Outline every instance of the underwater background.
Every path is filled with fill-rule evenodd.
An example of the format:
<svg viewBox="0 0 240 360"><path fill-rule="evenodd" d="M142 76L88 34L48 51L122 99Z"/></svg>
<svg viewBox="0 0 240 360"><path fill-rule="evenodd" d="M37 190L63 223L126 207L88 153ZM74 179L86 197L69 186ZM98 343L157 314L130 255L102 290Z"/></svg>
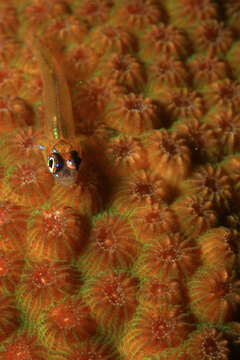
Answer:
<svg viewBox="0 0 240 360"><path fill-rule="evenodd" d="M0 0L0 312L0 359L9 360L192 360L221 360L238 358L240 339L239 305L240 299L239 263L240 259L240 53L240 1L188 0L16 0L8 1ZM31 38L37 36L51 52L63 68L71 93L77 140L82 148L83 158L76 183L70 186L56 184L44 161L40 145L43 134L44 114L41 73L31 47Z"/></svg>

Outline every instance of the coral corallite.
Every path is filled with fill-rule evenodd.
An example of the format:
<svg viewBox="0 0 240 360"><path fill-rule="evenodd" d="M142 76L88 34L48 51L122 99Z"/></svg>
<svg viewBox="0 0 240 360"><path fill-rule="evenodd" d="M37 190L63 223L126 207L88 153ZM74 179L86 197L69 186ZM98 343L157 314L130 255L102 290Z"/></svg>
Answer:
<svg viewBox="0 0 240 360"><path fill-rule="evenodd" d="M52 304L48 309L41 320L42 327L41 332L41 339L42 343L48 346L53 350L63 351L68 347L76 345L85 340L90 336L95 334L96 330L94 321L90 316L88 309L79 298L70 297L62 300L59 302Z"/></svg>
<svg viewBox="0 0 240 360"><path fill-rule="evenodd" d="M159 121L158 116L158 109L151 98L146 98L141 94L137 96L133 93L131 93L118 98L114 97L112 106L107 110L106 119L107 124L112 126L123 133L130 135L138 135L142 134L142 132L153 129Z"/></svg>
<svg viewBox="0 0 240 360"><path fill-rule="evenodd" d="M57 300L62 298L68 294L74 294L80 283L80 275L76 270L67 263L59 262L50 262L46 260L43 260L39 262L29 262L26 266L21 281L18 285L17 294L18 292L17 298L19 302L31 316L39 316L39 308L44 309L51 304L53 300Z"/></svg>
<svg viewBox="0 0 240 360"><path fill-rule="evenodd" d="M81 217L71 208L66 206L59 206L43 209L41 209L37 215L32 219L30 221L28 244L29 253L36 258L40 258L62 260L69 260L77 256L83 239L83 226Z"/></svg>
<svg viewBox="0 0 240 360"><path fill-rule="evenodd" d="M178 198L176 202L173 203L171 207L175 212L181 227L186 233L194 235L199 235L203 233L210 228L215 227L218 223L218 217L213 205L212 202L203 198L194 195L192 196L183 196Z"/></svg>
<svg viewBox="0 0 240 360"><path fill-rule="evenodd" d="M145 168L148 166L148 162L146 149L144 149L141 139L135 138L131 136L122 135L110 140L106 146L106 155L112 169L114 169L114 172L120 175L128 175L129 171L133 171Z"/></svg>
<svg viewBox="0 0 240 360"><path fill-rule="evenodd" d="M240 281L236 279L234 274L224 268L218 268L199 271L190 282L189 289L192 309L198 318L206 322L210 322L214 324L225 323L236 309L240 301Z"/></svg>
<svg viewBox="0 0 240 360"><path fill-rule="evenodd" d="M179 29L172 25L166 25L162 23L157 24L159 25L153 25L147 30L142 39L142 44L145 49L144 49L143 53L144 57L149 58L153 56L157 57L160 55L171 55L177 57L185 56L188 51L188 46L185 34Z"/></svg>
<svg viewBox="0 0 240 360"><path fill-rule="evenodd" d="M190 330L190 326L185 315L178 306L162 305L152 307L148 306L144 306L144 308L139 308L139 312L135 316L133 320L131 321L121 342L121 349L126 357L131 360L141 360L148 356L152 356L165 349L178 346L187 336Z"/></svg>
<svg viewBox="0 0 240 360"><path fill-rule="evenodd" d="M166 204L152 203L145 206L141 206L136 208L133 212L130 220L137 235L139 240L143 243L147 244L151 239L155 238L161 234L167 232L175 232L178 228L178 224L177 217L173 210L169 208Z"/></svg>
<svg viewBox="0 0 240 360"><path fill-rule="evenodd" d="M199 253L192 240L185 237L184 235L177 233L167 234L165 233L152 240L149 244L145 245L140 255L136 264L136 272L142 277L148 276L161 275L165 277L170 276L182 276L187 277L195 271L199 261Z"/></svg>
<svg viewBox="0 0 240 360"><path fill-rule="evenodd" d="M158 173L155 174L151 172L143 170L138 170L140 171L136 171L126 179L116 185L115 193L113 199L115 200L113 206L117 209L122 213L126 211L132 210L137 207L144 206L157 202L160 203L169 200L170 193L168 184L166 182Z"/></svg>
<svg viewBox="0 0 240 360"><path fill-rule="evenodd" d="M93 224L90 236L90 240L87 251L85 253L80 259L81 269L91 274L97 273L101 271L117 267L130 268L137 256L137 246L133 229L131 227L127 217L119 216L119 214L104 214L93 218Z"/></svg>
<svg viewBox="0 0 240 360"><path fill-rule="evenodd" d="M228 360L229 350L227 346L228 342L226 338L224 338L223 334L215 328L211 327L209 328L202 328L192 333L189 344L189 354L191 354L191 358L198 360L208 360L212 359L221 360Z"/></svg>
<svg viewBox="0 0 240 360"><path fill-rule="evenodd" d="M40 360L45 360L47 355L47 351L43 347L36 343L36 336L34 337L30 337L26 334L21 335L17 335L13 334L16 336L12 336L10 341L4 345L4 350L0 352L0 359L3 360L25 360L29 359Z"/></svg>
<svg viewBox="0 0 240 360"><path fill-rule="evenodd" d="M161 14L160 10L152 0L124 0L122 5L119 7L114 15L114 19L120 24L121 24L127 21L131 27L137 30L141 30L145 27L152 24L158 23L161 19Z"/></svg>
<svg viewBox="0 0 240 360"><path fill-rule="evenodd" d="M85 285L84 299L91 309L91 314L104 329L109 332L110 335L114 334L119 336L127 322L131 319L136 309L137 303L138 279L131 277L127 272L109 272L108 271L101 273L98 277L88 280Z"/></svg>
<svg viewBox="0 0 240 360"><path fill-rule="evenodd" d="M147 150L149 158L150 168L154 171L161 175L169 184L176 185L179 181L187 176L190 169L191 163L191 155L190 150L185 144L184 139L179 137L178 134L162 129L164 130L157 130L151 133L145 140L145 146Z"/></svg>

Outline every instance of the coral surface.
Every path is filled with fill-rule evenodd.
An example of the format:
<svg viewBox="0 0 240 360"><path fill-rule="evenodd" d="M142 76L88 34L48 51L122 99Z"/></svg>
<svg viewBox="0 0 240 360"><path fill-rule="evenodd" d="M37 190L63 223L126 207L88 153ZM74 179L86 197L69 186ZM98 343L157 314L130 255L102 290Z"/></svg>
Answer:
<svg viewBox="0 0 240 360"><path fill-rule="evenodd" d="M239 358L240 346L240 99L240 0L0 0L0 360L223 360ZM81 150L81 163L74 183L68 186L57 184L49 170L43 155L46 103L43 96L45 85L32 39L37 37L57 60L69 85L76 136L67 140ZM55 79L55 86L61 99L62 80Z"/></svg>

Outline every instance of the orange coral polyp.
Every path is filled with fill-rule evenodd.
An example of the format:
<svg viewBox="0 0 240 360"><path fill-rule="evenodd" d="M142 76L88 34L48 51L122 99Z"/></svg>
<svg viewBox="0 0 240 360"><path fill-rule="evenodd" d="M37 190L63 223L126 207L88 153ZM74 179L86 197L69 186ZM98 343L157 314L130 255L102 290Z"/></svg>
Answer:
<svg viewBox="0 0 240 360"><path fill-rule="evenodd" d="M139 170L134 172L131 176L120 183L117 187L113 198L114 202L113 204L114 208L119 209L120 212L123 213L127 210L132 210L137 207L144 206L154 203L159 203L170 200L170 191L169 187L163 179L158 173L154 174L151 172L143 170Z"/></svg>
<svg viewBox="0 0 240 360"><path fill-rule="evenodd" d="M41 346L37 344L36 337L30 337L24 333L23 335L16 335L12 337L11 338L10 342L6 343L4 346L4 351L0 352L0 359L3 360L22 360L31 359L33 358L37 360L44 360L46 359L47 351Z"/></svg>
<svg viewBox="0 0 240 360"><path fill-rule="evenodd" d="M199 252L192 240L179 233L171 233L167 234L165 233L150 241L152 242L145 245L136 263L136 271L141 277L152 276L158 274L164 277L175 276L183 276L187 277L193 274L199 262Z"/></svg>
<svg viewBox="0 0 240 360"><path fill-rule="evenodd" d="M139 240L144 244L149 242L153 238L155 238L161 234L167 232L174 232L178 229L177 216L166 204L152 203L142 207L138 207L134 210L130 220L137 235Z"/></svg>
<svg viewBox="0 0 240 360"><path fill-rule="evenodd" d="M119 215L120 214L112 214L104 213L94 218L93 219L93 225L90 237L90 242L87 250L80 260L80 264L82 264L83 269L88 273L93 274L99 271L103 271L108 269L121 267L122 268L130 268L137 256L137 246L134 232L127 218Z"/></svg>
<svg viewBox="0 0 240 360"><path fill-rule="evenodd" d="M227 77L228 69L225 61L219 57L213 56L210 54L204 56L200 55L195 56L188 64L196 86L201 86L210 84L216 81L221 80Z"/></svg>
<svg viewBox="0 0 240 360"><path fill-rule="evenodd" d="M224 27L223 23L220 23L215 20L210 20L205 22L204 22L199 25L196 30L196 42L200 50L207 51L208 54L225 54L230 48L232 44L233 39L232 38L232 33L230 29Z"/></svg>
<svg viewBox="0 0 240 360"><path fill-rule="evenodd" d="M186 86L187 82L187 78L188 78L186 69L183 63L179 60L172 56L167 55L163 55L160 59L156 59L155 61L150 64L150 71L151 69L150 75L151 81L154 88L154 92L158 92L162 86L166 85L170 87L175 87Z"/></svg>
<svg viewBox="0 0 240 360"><path fill-rule="evenodd" d="M159 25L153 25L149 28L141 39L144 49L142 54L148 58L153 56L166 55L170 55L174 56L178 58L184 56L188 51L188 47L185 36L182 31L177 28L173 25L166 25L162 23L157 24Z"/></svg>
<svg viewBox="0 0 240 360"><path fill-rule="evenodd" d="M212 202L204 199L204 198L193 195L194 196L183 196L178 198L177 201L172 204L171 207L174 210L180 224L181 229L188 234L194 234L195 237L202 234L209 229L216 226L218 223L218 215L214 208L214 206Z"/></svg>
<svg viewBox="0 0 240 360"><path fill-rule="evenodd" d="M240 281L236 279L235 274L225 270L227 269L222 267L215 269L208 268L204 271L199 271L194 278L190 281L189 286L191 305L192 310L201 321L208 322L215 324L224 324L234 313L240 301Z"/></svg>
<svg viewBox="0 0 240 360"><path fill-rule="evenodd" d="M106 119L105 117L107 123L123 133L129 135L141 135L145 131L150 130L157 126L159 121L158 116L158 109L156 105L151 98L145 98L143 94L137 95L131 93L120 97L114 97L112 106L107 110Z"/></svg>
<svg viewBox="0 0 240 360"><path fill-rule="evenodd" d="M217 159L220 151L218 147L218 134L215 128L211 124L205 123L197 119L190 120L186 119L175 124L173 130L179 137L185 139L186 144L191 150L193 158L196 162L202 161L206 160L209 161Z"/></svg>
<svg viewBox="0 0 240 360"><path fill-rule="evenodd" d="M122 175L128 175L129 171L133 171L138 170L142 168L146 168L148 164L147 154L140 139L129 136L124 135L117 137L110 141L107 145L106 150L106 154L112 168L114 168L114 171Z"/></svg>
<svg viewBox="0 0 240 360"><path fill-rule="evenodd" d="M76 345L94 335L96 331L95 324L89 313L89 309L83 304L81 299L72 297L73 298L67 298L50 307L47 311L42 320L43 324L43 331L45 335L43 341L44 345L48 345L54 351L65 350L69 347Z"/></svg>
<svg viewBox="0 0 240 360"><path fill-rule="evenodd" d="M233 185L231 177L227 175L227 173L223 167L215 167L209 164L205 166L200 167L195 170L190 178L182 183L181 186L184 194L192 195L195 194L198 196L202 197L207 201L211 201L214 208L220 211L226 211L231 203L234 193Z"/></svg>
<svg viewBox="0 0 240 360"><path fill-rule="evenodd" d="M162 16L160 10L152 0L124 0L122 5L118 7L118 8L114 15L114 19L117 23L121 24L127 21L131 27L137 30L143 30L146 26L157 23L161 20Z"/></svg>
<svg viewBox="0 0 240 360"><path fill-rule="evenodd" d="M225 80L214 82L214 83L210 85L210 89L207 94L210 103L217 106L220 109L227 109L225 108L236 110L234 111L239 111L240 107L240 85L238 82L234 82L229 79L225 79Z"/></svg>
<svg viewBox="0 0 240 360"><path fill-rule="evenodd" d="M82 18L91 26L102 24L108 20L112 6L113 5L111 1L107 0L83 0L80 5L76 8L76 13L78 17Z"/></svg>
<svg viewBox="0 0 240 360"><path fill-rule="evenodd" d="M181 15L185 20L186 16L189 21L189 26L192 22L196 21L200 21L215 18L217 17L217 4L216 4L211 0L183 0L183 2L182 3L178 5L180 9Z"/></svg>
<svg viewBox="0 0 240 360"><path fill-rule="evenodd" d="M153 356L166 349L176 347L186 338L190 330L190 326L185 315L178 306L165 305L159 306L152 307L154 306L139 307L139 311L128 327L127 332L123 337L121 341L121 349L126 357L132 359L140 360L144 358Z"/></svg>
<svg viewBox="0 0 240 360"><path fill-rule="evenodd" d="M125 54L132 51L136 50L136 40L132 34L123 27L119 26L104 25L96 28L91 34L91 44L101 56L107 53L115 52L121 54Z"/></svg>
<svg viewBox="0 0 240 360"><path fill-rule="evenodd" d="M145 79L145 75L143 67L137 59L129 54L123 55L113 54L107 61L102 64L102 70L107 77L114 79L119 83L123 84L125 86L131 91L133 91L143 86Z"/></svg>
<svg viewBox="0 0 240 360"><path fill-rule="evenodd" d="M208 231L200 237L199 237L197 241L200 247L201 251L202 258L205 264L209 265L210 267L214 267L220 264L228 268L233 266L236 262L236 256L234 250L236 248L237 240L237 236L230 229L222 227L212 229Z"/></svg>
<svg viewBox="0 0 240 360"><path fill-rule="evenodd" d="M158 277L154 275L153 277L147 277L141 284L138 296L139 301L142 306L157 306L160 304L181 304L182 300L182 293L180 284L178 280L169 278L162 277Z"/></svg>
<svg viewBox="0 0 240 360"><path fill-rule="evenodd" d="M78 256L78 252L81 246L81 242L83 239L83 227L82 220L78 214L72 208L65 206L53 206L39 212L30 222L28 244L29 252L33 257L38 258L61 260L69 260Z"/></svg>
<svg viewBox="0 0 240 360"><path fill-rule="evenodd" d="M86 282L84 298L86 302L89 306L93 315L99 324L105 328L110 334L116 334L118 337L124 327L125 323L131 319L135 311L137 304L138 279L131 277L127 272L113 272L105 272L98 276Z"/></svg>
<svg viewBox="0 0 240 360"><path fill-rule="evenodd" d="M160 174L164 180L168 183L175 185L181 180L187 176L190 169L191 163L191 155L190 150L185 144L184 138L179 137L176 133L172 133L169 131L164 129L162 130L157 130L153 131L150 135L146 137L145 144L148 153L150 168L154 171Z"/></svg>
<svg viewBox="0 0 240 360"><path fill-rule="evenodd" d="M167 92L163 92L163 89L159 88L159 94L161 97L161 101L165 106L168 113L172 121L188 119L198 119L202 117L205 112L205 106L203 98L201 95L194 91L191 91L187 88L178 89L170 90Z"/></svg>
<svg viewBox="0 0 240 360"><path fill-rule="evenodd" d="M41 163L41 166L39 166L39 161L34 160L27 163L17 164L16 170L12 173L9 180L11 188L20 203L26 203L31 206L31 205L35 206L39 204L44 202L48 198L52 188L54 184L54 179L47 170L45 164Z"/></svg>
<svg viewBox="0 0 240 360"><path fill-rule="evenodd" d="M19 290L18 300L24 307L28 313L29 316L36 319L40 314L38 308L45 309L54 301L60 300L65 296L74 294L80 283L80 274L72 266L62 262L56 262L44 260L37 262L29 262L24 271L23 277L19 285L18 292Z"/></svg>
<svg viewBox="0 0 240 360"><path fill-rule="evenodd" d="M211 360L209 359L227 360L229 353L228 342L224 336L222 332L212 327L207 328L201 328L191 334L189 345L189 349L188 351L194 359L199 360Z"/></svg>

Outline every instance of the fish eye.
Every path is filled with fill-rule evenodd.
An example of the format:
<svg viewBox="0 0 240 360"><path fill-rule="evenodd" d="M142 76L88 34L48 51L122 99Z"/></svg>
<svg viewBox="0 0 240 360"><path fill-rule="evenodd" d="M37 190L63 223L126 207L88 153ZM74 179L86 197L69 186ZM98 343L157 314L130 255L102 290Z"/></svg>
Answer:
<svg viewBox="0 0 240 360"><path fill-rule="evenodd" d="M54 171L55 159L52 157L50 157L48 161L48 166L51 173L55 172Z"/></svg>

